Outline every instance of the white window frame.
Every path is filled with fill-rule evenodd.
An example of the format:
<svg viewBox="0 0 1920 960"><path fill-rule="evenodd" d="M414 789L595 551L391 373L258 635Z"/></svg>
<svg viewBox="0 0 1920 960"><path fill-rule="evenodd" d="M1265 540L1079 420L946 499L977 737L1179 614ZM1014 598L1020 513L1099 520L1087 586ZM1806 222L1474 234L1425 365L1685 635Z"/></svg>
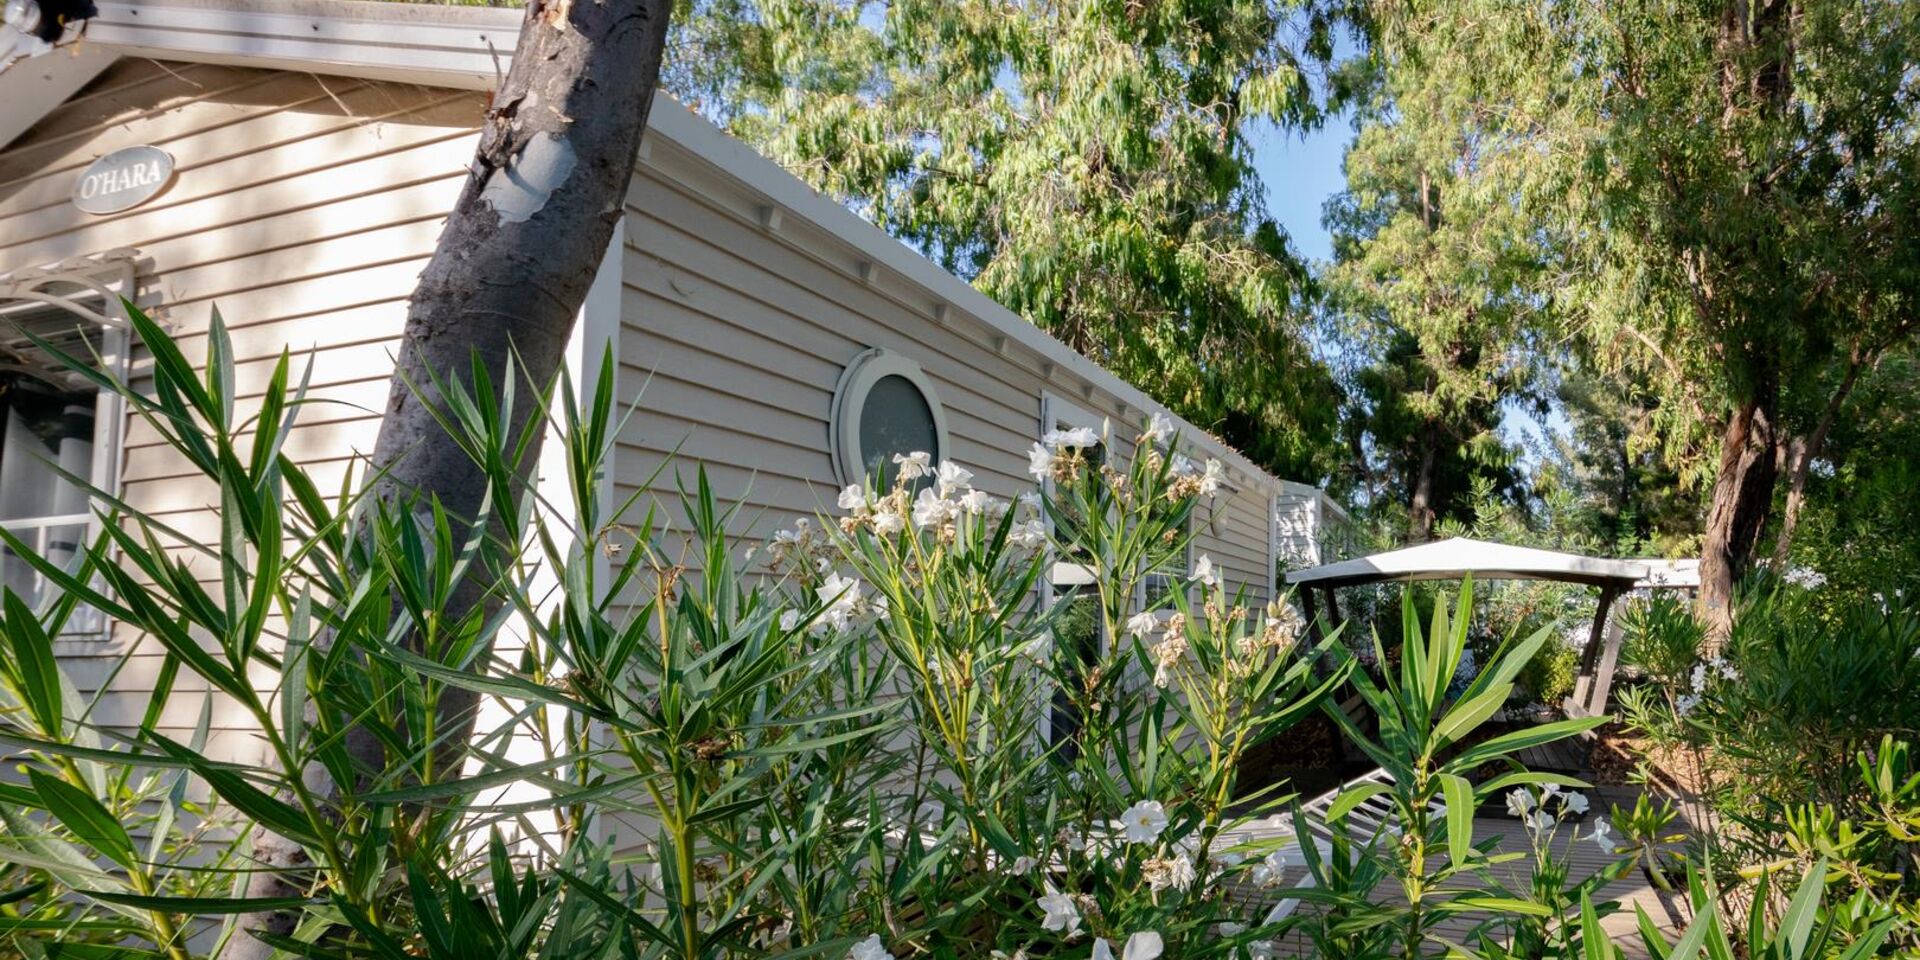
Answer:
<svg viewBox="0 0 1920 960"><path fill-rule="evenodd" d="M951 449L945 410L935 386L918 363L903 355L881 347L872 347L848 361L835 388L829 417L829 440L832 465L836 478L841 485L866 483L866 459L860 445L860 420L868 395L879 381L889 376L898 376L913 384L927 404L933 421L937 449L929 451L935 464L945 459Z"/></svg>
<svg viewBox="0 0 1920 960"><path fill-rule="evenodd" d="M1042 391L1040 426L1035 442L1044 442L1045 435L1056 430L1090 429L1104 436L1108 418L1049 391ZM1048 573L1042 599L1044 608L1050 609L1053 603L1053 585L1079 585L1093 582L1093 572L1083 565L1056 561L1049 556ZM1042 482L1049 498L1055 493L1054 481L1049 477ZM1050 536L1054 533L1052 516L1048 515L1045 520ZM1104 655L1107 638L1102 637ZM1109 448L1107 455L1112 456L1114 452Z"/></svg>
<svg viewBox="0 0 1920 960"><path fill-rule="evenodd" d="M1052 431L1087 428L1103 434L1108 418L1050 391L1042 391L1040 397L1040 414L1034 442L1044 443L1046 435ZM1056 560L1050 546L1043 578L1038 586L1041 609L1050 612L1055 605L1058 588L1093 584L1093 571L1084 565ZM1052 688L1048 686L1036 705L1039 712L1039 733L1043 744L1052 744L1054 703ZM1102 629L1099 639L1101 657L1108 655L1111 640ZM1042 481L1043 490L1051 498L1055 492L1055 482L1049 477ZM1050 537L1054 534L1053 517L1049 513L1043 517Z"/></svg>
<svg viewBox="0 0 1920 960"><path fill-rule="evenodd" d="M137 295L137 266L131 255L117 254L0 276L0 324L6 321L8 314L33 308L14 306L20 303L51 305L69 312L80 322L89 322L102 327L100 358L108 374L125 383L129 373L131 347L130 322L123 300L132 300ZM97 392L90 482L93 487L117 498L120 494L125 428L124 401L117 395L105 390ZM107 505L92 497L87 513L7 521L8 530L44 550L44 539L50 529L84 523L89 544L103 531L97 511ZM59 641L105 641L112 637L112 622L102 615L96 629L63 633ZM78 285L85 291L80 294L54 294L46 289L61 285ZM21 530L34 530L33 537L23 536Z"/></svg>

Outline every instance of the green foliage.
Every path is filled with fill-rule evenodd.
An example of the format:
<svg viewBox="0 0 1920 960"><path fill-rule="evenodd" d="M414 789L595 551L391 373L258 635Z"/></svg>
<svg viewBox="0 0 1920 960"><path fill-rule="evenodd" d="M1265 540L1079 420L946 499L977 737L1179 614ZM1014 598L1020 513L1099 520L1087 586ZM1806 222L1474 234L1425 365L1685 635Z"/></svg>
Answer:
<svg viewBox="0 0 1920 960"><path fill-rule="evenodd" d="M1805 515L1795 539L1794 562L1819 572L1826 579L1826 595L1855 602L1920 596L1920 538L1912 534L1920 528L1920 499L1912 494L1920 485L1920 372L1912 356L1889 357L1863 376L1854 404L1861 416L1838 421L1827 445L1827 456L1815 462L1809 476Z"/></svg>
<svg viewBox="0 0 1920 960"><path fill-rule="evenodd" d="M1382 907L1362 906L1368 891L1339 887L1316 894L1341 908L1322 921L1330 925L1315 940L1363 952L1391 944L1400 956L1417 957L1446 946L1430 930L1436 918L1493 907L1517 923L1515 937L1541 933L1527 917L1565 917L1570 893L1556 882L1542 888L1548 899L1493 897L1477 885L1462 886L1462 881L1482 878L1485 866L1509 857L1473 843L1474 810L1487 799L1535 785L1550 790L1579 782L1520 769L1475 783L1471 779L1484 764L1503 763L1521 749L1562 739L1597 726L1602 718L1563 720L1482 739L1472 737L1510 697L1519 671L1553 638L1544 631L1503 644L1484 669L1454 698L1448 692L1465 650L1472 613L1473 584L1467 582L1456 605L1435 603L1430 624L1423 628L1410 595L1404 600L1400 668L1385 670L1378 683L1364 670L1352 673L1354 685L1378 722L1378 737L1370 737L1341 710L1330 704L1325 711L1386 775L1386 781L1365 783L1348 791L1330 808L1330 821L1376 794L1391 806L1391 824L1400 836L1384 875L1397 880L1405 899ZM1343 944L1339 929L1361 925L1360 916L1368 917L1364 927L1388 927L1392 933ZM1385 648L1375 637L1376 656L1385 662ZM1354 874L1377 883L1380 874Z"/></svg>
<svg viewBox="0 0 1920 960"><path fill-rule="evenodd" d="M1549 639L1521 670L1516 678L1519 685L1526 690L1533 701L1550 705L1559 703L1572 693L1579 661L1579 654L1563 640L1556 636Z"/></svg>
<svg viewBox="0 0 1920 960"><path fill-rule="evenodd" d="M1310 351L1295 304L1307 280L1280 227L1262 215L1262 192L1252 167L1248 136L1257 124L1302 127L1318 121L1310 72L1331 57L1333 21L1307 3L1017 4L904 0L878 4L837 0L695 0L676 25L664 78L668 89L822 191L840 200L1018 313L1226 440L1280 476L1319 477L1332 466L1337 395L1328 372Z"/></svg>
<svg viewBox="0 0 1920 960"><path fill-rule="evenodd" d="M1539 259L1530 225L1520 209L1497 217L1478 190L1473 128L1437 120L1446 114L1434 101L1449 96L1412 70L1381 69L1373 63L1355 98L1359 129L1345 156L1346 191L1328 204L1327 221L1335 236L1336 261L1323 271L1328 303L1349 346L1353 402L1345 426L1354 446L1375 462L1363 465L1370 501L1390 501L1407 509L1407 538L1424 542L1440 518L1470 519L1476 481L1487 479L1512 496L1519 484L1515 453L1496 431L1505 406L1533 391L1540 355L1523 342L1538 306L1526 285Z"/></svg>
<svg viewBox="0 0 1920 960"><path fill-rule="evenodd" d="M1528 4L1511 0L1474 0L1460 4L1369 4L1381 110L1366 113L1351 166L1360 243L1342 259L1355 267L1376 263L1386 302L1404 302L1437 386L1456 373L1464 396L1523 357L1614 381L1623 401L1610 427L1625 436L1606 445L1627 455L1624 469L1582 470L1594 484L1649 478L1692 494L1720 484L1717 553L1738 573L1757 559L1775 491L1775 463L1790 472L1818 457L1828 409L1841 422L1878 413L1850 400L1853 379L1882 360L1910 358L1916 324L1911 305L1920 291L1912 233L1899 226L1920 203L1920 142L1911 135L1920 99L1908 71L1920 49L1920 14L1896 2ZM1623 515L1665 513L1664 497L1589 486L1582 491L1614 500L1597 529L1613 536ZM1672 535L1649 523L1640 534L1660 541Z"/></svg>
<svg viewBox="0 0 1920 960"><path fill-rule="evenodd" d="M1276 784L1240 785L1240 759L1314 710L1348 673L1300 644L1300 622L1282 602L1257 611L1206 576L1162 596L1163 610L1136 609L1142 579L1188 549L1186 517L1218 484L1165 432L1139 438L1129 461L1089 459L1078 436L1057 440L1048 494L1014 505L972 489L966 470L947 462L926 489L904 470L892 488L844 493L845 515L787 531L743 562L704 474L677 498L686 533L666 531L653 506L601 502L618 426L610 361L581 402L528 429L553 431L567 504L525 494L520 461L529 439L503 429L514 398L489 394L482 376L436 378L434 413L490 487L483 516L456 518L431 501L376 502L344 486L331 500L280 446L310 404L282 356L257 406L236 398L233 353L216 317L204 376L137 310L134 326L155 359L150 390L95 376L220 490L220 537L212 548L96 490L105 533L70 571L8 542L59 588L41 611L0 590L0 735L24 764L25 780L0 789L0 942L29 953L51 931L67 944L188 960L245 935L309 957L711 957L881 949L966 957L1157 938L1172 956L1208 956L1220 923L1272 937L1264 903L1222 897L1276 841L1243 829L1285 801ZM62 673L52 641L68 618L91 608L159 645L153 705L133 727L110 726ZM1054 644L1055 614L1030 602L1048 554L1077 557L1093 574L1090 645ZM239 707L270 757L242 763L210 742L211 696L189 738L162 720L168 699L198 686ZM482 698L473 738L455 741L442 725L457 691ZM446 617L455 583L472 576L495 602L467 617ZM1074 723L1047 732L1045 704L1055 695ZM290 914L286 932L253 931L260 914ZM253 875L269 870L285 892L263 896ZM250 857L279 844L292 852L258 864Z"/></svg>
<svg viewBox="0 0 1920 960"><path fill-rule="evenodd" d="M1664 745L1693 751L1699 776L1722 826L1703 838L1721 865L1757 882L1817 860L1831 868L1827 882L1838 896L1833 919L1859 937L1880 926L1889 943L1909 952L1920 944L1920 863L1915 822L1920 816L1920 785L1909 759L1911 737L1920 628L1910 608L1861 603L1832 606L1815 593L1783 584L1759 584L1749 591L1737 613L1723 659L1710 659L1674 673L1648 671L1655 682L1623 699L1630 724ZM1673 658L1701 631L1677 608L1660 612L1654 629L1674 635ZM1764 887L1752 895L1765 902Z"/></svg>
<svg viewBox="0 0 1920 960"><path fill-rule="evenodd" d="M1617 613L1623 633L1622 656L1625 663L1637 667L1661 686L1678 689L1701 658L1705 630L1694 615L1688 599L1675 593L1662 591L1626 602Z"/></svg>

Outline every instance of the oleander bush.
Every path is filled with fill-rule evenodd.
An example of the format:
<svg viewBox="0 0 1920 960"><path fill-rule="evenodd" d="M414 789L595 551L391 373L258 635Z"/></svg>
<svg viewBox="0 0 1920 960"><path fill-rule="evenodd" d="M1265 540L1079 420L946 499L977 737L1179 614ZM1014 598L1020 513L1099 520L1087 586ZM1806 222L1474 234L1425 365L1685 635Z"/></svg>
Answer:
<svg viewBox="0 0 1920 960"><path fill-rule="evenodd" d="M532 483L530 437L505 428L517 389L573 397L572 382L488 389L484 370L444 376L427 396L489 486L482 516L454 517L432 498L373 499L351 479L330 494L283 446L312 401L283 354L258 405L239 403L227 333L216 316L203 373L137 310L132 323L153 357L151 387L138 390L93 372L217 492L219 539L210 546L97 490L103 532L71 569L34 556L35 570L59 588L43 609L0 594L0 732L19 773L0 784L0 954L34 957L593 958L852 957L1264 958L1303 941L1324 956L1609 956L1595 880L1568 877L1566 845L1596 842L1619 856L1616 873L1649 856L1645 840L1588 819L1577 781L1521 770L1513 753L1579 731L1588 720L1476 737L1551 634L1506 640L1464 670L1472 593L1434 603L1430 623L1407 611L1391 670L1358 671L1339 630L1229 590L1206 558L1142 610L1147 577L1186 553L1189 513L1220 489L1219 466L1186 460L1169 422L1155 417L1134 435L1066 430L1030 451L1035 490L1010 502L977 488L965 467L910 454L839 495L837 513L797 520L744 552L733 535L745 524L696 471L672 503L604 503L619 424L608 361L583 400L529 426L559 448L566 475ZM1242 758L1318 710L1332 716L1392 776L1342 794L1317 822L1283 784L1242 782ZM155 667L146 713L131 725L105 716L54 653L64 623L87 612L112 618L128 641L120 669ZM1885 938L1891 918L1818 909L1825 874L1811 871L1774 927L1755 924L1756 956L1866 956ZM1512 856L1473 839L1478 807L1501 802L1529 818L1536 881L1508 890L1490 868ZM1712 873L1693 879L1700 918L1671 949L1650 926L1639 935L1659 956L1728 955ZM1349 723L1328 695L1352 684L1379 719L1377 736ZM257 755L213 736L214 711L245 717ZM1483 918L1470 942L1446 942L1433 921L1462 912ZM1086 585L1054 593L1041 574L1056 559L1080 565ZM485 602L460 609L455 587L478 582ZM1365 830L1353 818L1369 802L1388 811ZM199 709L187 726L165 708L176 700Z"/></svg>
<svg viewBox="0 0 1920 960"><path fill-rule="evenodd" d="M1628 619L1629 647L1651 681L1621 697L1627 726L1661 748L1660 754L1694 785L1704 800L1696 842L1720 870L1723 882L1765 902L1768 894L1753 885L1819 863L1827 865L1827 882L1856 932L1884 919L1890 922L1887 949L1906 957L1920 950L1920 770L1909 758L1920 711L1920 617L1905 604L1821 597L1816 583L1763 578L1746 586L1725 643L1715 647L1682 601L1652 602Z"/></svg>

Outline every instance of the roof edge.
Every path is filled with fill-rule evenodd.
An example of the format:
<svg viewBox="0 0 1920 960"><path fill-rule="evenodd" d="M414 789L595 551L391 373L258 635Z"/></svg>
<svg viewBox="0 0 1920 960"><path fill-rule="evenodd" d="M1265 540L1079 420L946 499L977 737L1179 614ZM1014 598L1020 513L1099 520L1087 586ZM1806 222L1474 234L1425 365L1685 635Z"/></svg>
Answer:
<svg viewBox="0 0 1920 960"><path fill-rule="evenodd" d="M503 76L516 46L525 12L517 9L374 2L366 0L101 0L98 15L84 24L84 39L124 54L281 68L476 90L493 89Z"/></svg>

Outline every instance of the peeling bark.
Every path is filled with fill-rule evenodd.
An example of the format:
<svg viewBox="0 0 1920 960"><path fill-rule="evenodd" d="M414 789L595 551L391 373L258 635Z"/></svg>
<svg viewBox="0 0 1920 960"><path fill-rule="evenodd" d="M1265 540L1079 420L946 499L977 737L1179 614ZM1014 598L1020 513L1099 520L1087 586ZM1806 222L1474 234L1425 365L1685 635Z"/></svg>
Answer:
<svg viewBox="0 0 1920 960"><path fill-rule="evenodd" d="M465 378L476 355L500 396L512 358L526 381L545 385L557 372L576 316L622 212L659 72L671 6L668 0L547 1L530 3L511 67L489 108L469 176L413 296L372 468L386 473L371 491L385 501L438 499L452 516L477 516L486 491L486 480L426 410L440 399L430 391L432 376ZM266 869L253 875L249 897L298 896L303 853L284 838L263 834L253 852L260 865L295 867L289 875ZM471 729L477 697L457 690L442 698L440 730ZM456 591L449 615L455 617L477 605L499 606L472 578ZM244 934L230 939L223 960L255 960L272 954L259 940ZM290 931L298 913L268 913L243 916L241 928ZM535 412L535 391L518 383L509 429L516 434ZM369 770L386 766L384 751L369 736L349 741L354 757ZM537 462L537 445L525 462Z"/></svg>
<svg viewBox="0 0 1920 960"><path fill-rule="evenodd" d="M1723 431L1722 452L1706 523L1701 565L1700 613L1708 628L1709 643L1717 648L1731 629L1733 597L1737 583L1752 567L1771 506L1779 469L1775 447L1777 390L1769 388L1759 398L1747 401L1732 415Z"/></svg>

